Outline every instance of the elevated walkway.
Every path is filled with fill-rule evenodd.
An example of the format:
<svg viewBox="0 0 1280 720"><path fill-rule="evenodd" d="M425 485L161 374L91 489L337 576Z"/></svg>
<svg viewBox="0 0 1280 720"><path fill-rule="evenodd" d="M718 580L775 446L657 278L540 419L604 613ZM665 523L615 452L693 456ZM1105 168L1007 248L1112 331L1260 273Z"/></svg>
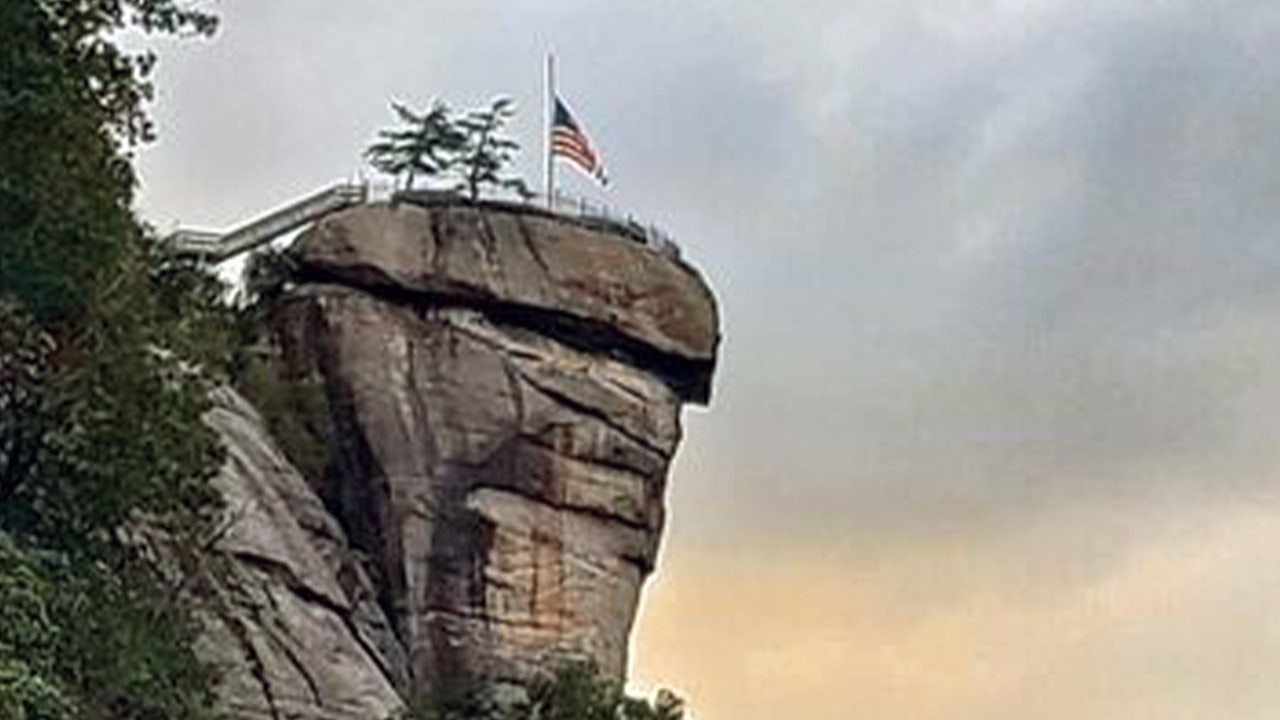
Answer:
<svg viewBox="0 0 1280 720"><path fill-rule="evenodd" d="M337 183L227 232L191 229L179 229L162 239L171 252L182 257L190 257L215 264L260 247L283 235L339 210L369 202L375 189L390 200L424 204L460 203L457 193L431 191L387 192L387 188L372 188L369 183ZM479 203L537 212L609 231L639 242L668 257L679 260L680 248L664 230L607 206L557 191L549 200L544 194L534 194L522 201L485 197Z"/></svg>
<svg viewBox="0 0 1280 720"><path fill-rule="evenodd" d="M301 227L335 211L365 203L368 198L368 184L339 183L271 212L229 232L222 233L201 230L179 229L164 239L173 252L180 256L189 256L213 263L218 263L240 254L257 248L284 234Z"/></svg>

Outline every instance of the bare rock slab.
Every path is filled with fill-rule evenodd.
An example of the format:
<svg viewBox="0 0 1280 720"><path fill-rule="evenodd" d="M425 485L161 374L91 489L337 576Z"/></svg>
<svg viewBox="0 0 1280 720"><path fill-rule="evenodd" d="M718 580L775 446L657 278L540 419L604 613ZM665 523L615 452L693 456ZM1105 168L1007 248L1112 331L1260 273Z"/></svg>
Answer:
<svg viewBox="0 0 1280 720"><path fill-rule="evenodd" d="M216 391L208 422L220 435L229 455L214 484L225 504L222 531L202 561L198 577L188 578L187 584L198 589L203 638L197 650L220 675L218 693L230 717L247 720L344 720L389 718L404 708L401 692L407 685L405 653L376 601L374 588L351 553L343 531L314 492L274 444L255 410L235 392L225 388Z"/></svg>

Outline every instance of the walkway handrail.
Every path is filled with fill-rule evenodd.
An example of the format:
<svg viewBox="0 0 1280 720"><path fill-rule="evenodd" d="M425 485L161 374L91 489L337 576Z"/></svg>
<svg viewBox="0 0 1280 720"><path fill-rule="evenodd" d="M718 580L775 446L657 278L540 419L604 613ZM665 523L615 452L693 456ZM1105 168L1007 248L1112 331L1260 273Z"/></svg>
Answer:
<svg viewBox="0 0 1280 720"><path fill-rule="evenodd" d="M479 203L515 209L524 209L605 230L631 239L675 260L681 259L679 246L670 235L658 226L599 202L563 192L557 189L549 200L544 193L529 193L523 196L493 191L480 193ZM380 193L375 185L375 196L383 195L393 202L399 201L428 206L457 204L464 196L457 191L425 189L406 191L383 187Z"/></svg>
<svg viewBox="0 0 1280 720"><path fill-rule="evenodd" d="M227 233L193 230L178 230L164 239L177 255L195 256L214 264L244 252L257 248L286 233L319 218L343 208L364 203L368 197L368 184L338 183L247 223Z"/></svg>
<svg viewBox="0 0 1280 720"><path fill-rule="evenodd" d="M589 221L598 220L636 239L662 253L674 258L680 258L680 247L668 233L653 223L647 222L602 203L594 202L583 197L568 194L556 188L548 202L547 195L540 193L535 193L525 201L529 204L536 205L546 208L554 213Z"/></svg>
<svg viewBox="0 0 1280 720"><path fill-rule="evenodd" d="M341 209L366 203L378 188L367 183L337 183L225 233L200 230L178 229L163 240L175 254L217 263L266 244L284 234ZM520 200L496 195L486 196L482 200L526 207L585 224L597 224L608 230L631 238L673 259L680 259L680 249L670 235L658 227L603 204L556 190L550 199L541 194L532 194ZM439 197L441 201L457 202L457 195L424 191L420 193L392 193L391 197Z"/></svg>

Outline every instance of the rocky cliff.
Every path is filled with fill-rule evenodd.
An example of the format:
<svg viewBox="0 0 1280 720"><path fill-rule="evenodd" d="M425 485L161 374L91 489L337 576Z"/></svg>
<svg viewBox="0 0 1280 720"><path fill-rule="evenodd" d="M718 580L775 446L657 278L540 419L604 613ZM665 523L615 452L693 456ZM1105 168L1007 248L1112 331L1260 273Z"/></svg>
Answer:
<svg viewBox="0 0 1280 720"><path fill-rule="evenodd" d="M717 309L707 287L692 267L609 228L587 226L523 206L444 204L368 205L327 217L295 243L296 283L270 305L261 348L270 383L295 401L274 404L268 420L283 443L273 442L255 410L234 392L222 392L212 419L232 450L219 484L229 501L227 531L214 545L225 564L205 578L205 595L220 599L207 618L209 654L225 666L224 690L243 717L362 718L388 715L408 698L459 678L517 682L562 657L588 657L615 677L625 672L628 639L643 579L652 571L663 525L666 472L680 439L680 405L708 401L718 339Z"/></svg>

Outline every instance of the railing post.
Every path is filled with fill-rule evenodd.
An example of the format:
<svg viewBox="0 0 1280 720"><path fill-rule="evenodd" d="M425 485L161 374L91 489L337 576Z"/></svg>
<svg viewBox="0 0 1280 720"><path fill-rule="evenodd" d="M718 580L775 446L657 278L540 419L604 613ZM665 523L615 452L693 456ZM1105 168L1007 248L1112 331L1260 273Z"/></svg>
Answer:
<svg viewBox="0 0 1280 720"><path fill-rule="evenodd" d="M638 235L639 242L664 255L679 258L679 247L669 235L655 224L651 223L602 202L593 202L584 196L568 193L559 188L554 188L547 198L547 207L555 212L578 218L603 220L618 226L624 234L634 237Z"/></svg>

